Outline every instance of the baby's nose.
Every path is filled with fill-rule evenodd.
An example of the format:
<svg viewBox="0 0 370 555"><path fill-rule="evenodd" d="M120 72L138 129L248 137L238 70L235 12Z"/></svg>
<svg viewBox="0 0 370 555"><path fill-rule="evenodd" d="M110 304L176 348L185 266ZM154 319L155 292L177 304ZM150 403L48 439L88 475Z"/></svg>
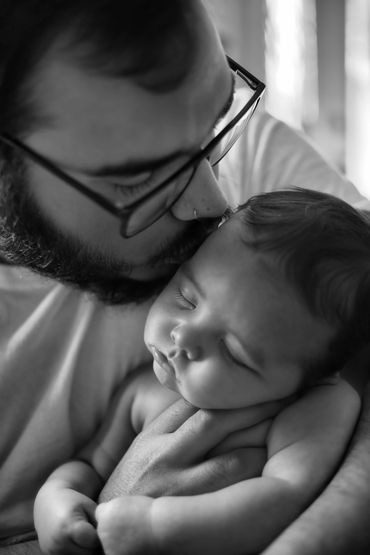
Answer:
<svg viewBox="0 0 370 555"><path fill-rule="evenodd" d="M170 336L173 344L173 348L170 354L172 358L181 354L185 356L189 360L196 360L200 358L201 354L201 347L198 340L198 335L195 329L188 325L177 325L171 332Z"/></svg>

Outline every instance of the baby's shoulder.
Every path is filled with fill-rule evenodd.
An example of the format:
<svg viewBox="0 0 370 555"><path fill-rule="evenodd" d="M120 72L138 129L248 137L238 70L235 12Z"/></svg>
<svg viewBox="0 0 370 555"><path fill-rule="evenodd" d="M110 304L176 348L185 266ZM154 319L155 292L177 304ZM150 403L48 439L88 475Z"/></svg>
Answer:
<svg viewBox="0 0 370 555"><path fill-rule="evenodd" d="M351 412L360 406L360 398L357 392L348 382L341 378L339 374L321 380L304 391L296 400L281 411L277 418L283 419L288 415L294 414L298 417L306 418L308 414L310 418L314 418L315 414L311 412L314 408L321 409L318 414L324 409L329 415L332 412L336 412L340 409L341 413Z"/></svg>
<svg viewBox="0 0 370 555"><path fill-rule="evenodd" d="M361 401L357 391L347 382L336 375L335 378L321 381L308 389L291 404L284 408L275 418L268 437L268 445L273 446L273 452L280 445L301 441L303 437L307 440L316 437L321 437L326 439L340 437L354 427L360 411Z"/></svg>
<svg viewBox="0 0 370 555"><path fill-rule="evenodd" d="M326 407L328 412L340 410L344 415L352 413L353 409L357 411L361 403L360 397L358 393L346 380L342 379L339 373L332 376L322 379L305 391L300 398L298 407L305 409L310 405L314 405Z"/></svg>

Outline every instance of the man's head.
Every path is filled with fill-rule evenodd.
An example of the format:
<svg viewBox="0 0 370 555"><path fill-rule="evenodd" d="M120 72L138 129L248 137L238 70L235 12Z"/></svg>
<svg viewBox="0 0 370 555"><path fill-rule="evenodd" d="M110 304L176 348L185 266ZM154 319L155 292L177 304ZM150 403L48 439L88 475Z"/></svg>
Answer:
<svg viewBox="0 0 370 555"><path fill-rule="evenodd" d="M308 384L337 371L346 360L369 336L367 321L370 282L369 271L370 231L367 224L358 213L342 201L317 192L297 190L271 193L253 198L205 241L191 260L183 265L153 305L147 320L145 340L154 357L154 370L160 381L178 392L191 403L202 408L236 408L288 396Z"/></svg>
<svg viewBox="0 0 370 555"><path fill-rule="evenodd" d="M212 135L214 126L232 94L232 79L219 39L200 2L196 0L138 0L123 3L117 0L49 0L2 2L1 33L2 47L0 99L1 103L0 130L22 139L26 144L71 175L111 200L131 200L151 186L152 171L172 172L182 165ZM207 160L200 164L189 187L170 210L148 229L131 239L123 239L119 233L119 221L42 168L24 159L13 150L2 146L2 165L1 214L3 225L2 254L9 260L94 291L102 298L114 302L137 300L152 294L174 270L177 264L191 253L208 232L204 225L193 218L213 218L221 215L226 205Z"/></svg>

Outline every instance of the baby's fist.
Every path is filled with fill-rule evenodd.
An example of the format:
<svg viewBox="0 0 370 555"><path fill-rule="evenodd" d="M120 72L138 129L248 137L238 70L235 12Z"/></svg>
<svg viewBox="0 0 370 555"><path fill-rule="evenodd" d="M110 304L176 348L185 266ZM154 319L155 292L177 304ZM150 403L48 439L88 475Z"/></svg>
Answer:
<svg viewBox="0 0 370 555"><path fill-rule="evenodd" d="M97 532L104 551L105 555L146 555L158 553L155 542L151 525L151 516L150 516L153 499L142 496L126 496L116 498L108 502L98 505L95 515L97 523Z"/></svg>

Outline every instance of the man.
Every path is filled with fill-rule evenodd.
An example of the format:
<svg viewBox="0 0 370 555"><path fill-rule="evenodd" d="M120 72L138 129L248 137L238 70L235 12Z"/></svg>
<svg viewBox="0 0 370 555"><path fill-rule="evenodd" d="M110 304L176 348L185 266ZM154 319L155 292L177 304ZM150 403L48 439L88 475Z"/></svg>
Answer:
<svg viewBox="0 0 370 555"><path fill-rule="evenodd" d="M1 2L0 24L1 56L0 120L1 170L1 335L0 412L2 424L0 444L0 536L4 553L38 553L32 530L32 504L35 492L51 470L75 453L91 437L106 411L115 390L127 374L149 359L141 339L150 298L161 288L178 264L192 253L225 210L227 202L239 202L257 191L278 188L280 183L321 188L337 194L357 206L368 207L354 188L331 170L303 140L265 114L254 115L244 135L218 167L224 141L214 139L216 123L227 113L237 114L242 131L262 89L257 80L227 60L211 23L199 0L138 0L123 3L117 0L10 0ZM200 491L223 479L226 486L247 474L244 452L230 454L199 466L195 451L193 469L181 469L182 447L162 433L183 423L182 434L188 437L207 426L217 444L233 428L232 415L216 416L193 411L179 404L158 423L157 457L152 456L153 446L144 439L131 458L129 491L164 490L162 475L156 474L156 463L166 464L166 485L175 493L190 486ZM235 82L243 77L253 90L244 103L235 107L232 98ZM256 422L277 408L268 406L246 415L246 424ZM110 486L114 492L122 488L122 480Z"/></svg>

